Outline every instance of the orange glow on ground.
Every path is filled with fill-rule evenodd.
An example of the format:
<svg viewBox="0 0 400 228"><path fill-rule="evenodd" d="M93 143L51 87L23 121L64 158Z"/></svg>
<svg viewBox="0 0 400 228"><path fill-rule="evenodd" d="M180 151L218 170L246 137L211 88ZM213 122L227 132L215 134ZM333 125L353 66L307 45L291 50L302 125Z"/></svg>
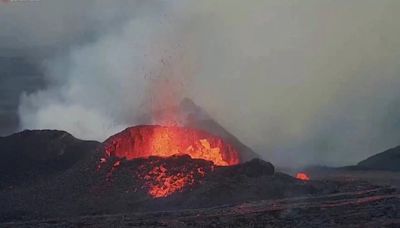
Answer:
<svg viewBox="0 0 400 228"><path fill-rule="evenodd" d="M296 174L296 178L300 180L307 181L311 180L310 179L309 177L306 173L300 172Z"/></svg>

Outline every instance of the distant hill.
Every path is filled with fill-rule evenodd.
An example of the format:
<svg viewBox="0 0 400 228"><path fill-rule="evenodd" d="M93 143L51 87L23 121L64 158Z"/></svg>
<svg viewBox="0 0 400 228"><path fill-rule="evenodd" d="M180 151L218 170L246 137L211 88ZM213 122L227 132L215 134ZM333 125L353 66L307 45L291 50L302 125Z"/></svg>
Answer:
<svg viewBox="0 0 400 228"><path fill-rule="evenodd" d="M74 138L72 135L64 131L52 130L26 130L6 137L0 137L0 188L9 185L18 185L27 181L31 182L35 181L39 178L44 178L68 169L77 162L84 158L95 150L100 143L92 141L85 141Z"/></svg>
<svg viewBox="0 0 400 228"><path fill-rule="evenodd" d="M400 146L397 146L397 147L390 149L372 156L358 163L357 167L363 168L381 170L396 171L400 171Z"/></svg>

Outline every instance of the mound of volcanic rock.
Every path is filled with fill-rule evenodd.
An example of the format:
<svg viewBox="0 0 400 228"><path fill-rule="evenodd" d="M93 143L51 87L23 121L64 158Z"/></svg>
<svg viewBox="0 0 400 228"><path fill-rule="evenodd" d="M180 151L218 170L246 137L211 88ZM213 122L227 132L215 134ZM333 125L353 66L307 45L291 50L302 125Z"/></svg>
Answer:
<svg viewBox="0 0 400 228"><path fill-rule="evenodd" d="M143 188L147 189L149 195L154 198L166 197L178 192L182 192L186 189L198 185L213 172L223 167L230 166L236 167L221 175L232 177L243 172L249 176L265 175L263 174L272 175L274 172L274 167L269 162L254 162L249 166L236 166L240 161L240 152L220 137L201 130L183 127L171 126L147 125L141 125L128 128L121 132L112 136L104 142L105 154L101 159L97 170L102 171L106 170L108 177L113 177L119 173L127 173ZM128 170L121 168L127 164L133 164L127 166L135 168ZM136 165L139 160L142 164ZM136 186L133 182L131 186Z"/></svg>
<svg viewBox="0 0 400 228"><path fill-rule="evenodd" d="M392 148L381 153L372 156L358 163L357 167L359 168L370 169L379 170L396 171L400 171L400 146L394 148Z"/></svg>
<svg viewBox="0 0 400 228"><path fill-rule="evenodd" d="M92 153L100 143L92 141L85 141L77 139L67 132L54 130L27 130L5 137L0 137L0 151L1 155L0 164L0 188L9 185L14 185L26 181L37 181L37 178L47 177L66 170L73 166L77 162Z"/></svg>
<svg viewBox="0 0 400 228"><path fill-rule="evenodd" d="M241 164L229 166L216 166L212 162L201 159L193 159L188 155L176 155L167 158L157 157L140 158L131 160L125 160L111 159L100 168L98 175L102 177L96 188L97 204L111 195L119 195L119 198L110 198L105 204L107 213L116 213L122 204L128 210L141 211L164 210L208 207L235 203L253 200L281 198L293 196L320 194L326 191L337 191L334 187L325 188L327 183L305 182L282 173L275 173L274 168L271 164L259 159L255 159ZM114 161L118 161L117 166ZM110 211L112 207L115 211Z"/></svg>

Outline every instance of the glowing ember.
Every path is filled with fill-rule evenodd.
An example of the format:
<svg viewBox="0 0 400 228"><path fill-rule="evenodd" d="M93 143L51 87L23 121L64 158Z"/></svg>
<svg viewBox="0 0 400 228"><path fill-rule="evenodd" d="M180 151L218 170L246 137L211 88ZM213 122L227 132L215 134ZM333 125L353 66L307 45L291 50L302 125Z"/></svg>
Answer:
<svg viewBox="0 0 400 228"><path fill-rule="evenodd" d="M311 180L310 179L309 177L306 173L300 172L296 174L296 178L300 180L307 181Z"/></svg>
<svg viewBox="0 0 400 228"><path fill-rule="evenodd" d="M169 157L173 155L186 154L195 159L202 159L212 161L215 165L224 166L239 164L239 154L232 146L224 142L221 138L199 130L177 127L169 127L150 125L145 125L129 128L105 141L106 148L105 148L107 156L115 156L121 158L125 158L129 160L142 157L156 156L163 157Z"/></svg>
<svg viewBox="0 0 400 228"><path fill-rule="evenodd" d="M203 131L179 127L170 127L151 125L143 125L129 128L105 141L105 157L100 161L100 165L112 157L129 160L140 158L147 158L151 156L165 157L169 157L177 155L188 155L187 159L202 159L208 161L202 166L189 166L185 164L176 164L173 166L167 166L162 163L158 163L153 161L146 165L138 167L136 175L139 179L143 181L143 188L147 189L150 196L154 198L165 197L177 192L182 191L186 186L190 186L200 182L200 181L209 171L213 171L214 165L223 166L235 165L239 163L239 154L232 146L226 143L220 138ZM117 162L113 165L110 174L121 164Z"/></svg>

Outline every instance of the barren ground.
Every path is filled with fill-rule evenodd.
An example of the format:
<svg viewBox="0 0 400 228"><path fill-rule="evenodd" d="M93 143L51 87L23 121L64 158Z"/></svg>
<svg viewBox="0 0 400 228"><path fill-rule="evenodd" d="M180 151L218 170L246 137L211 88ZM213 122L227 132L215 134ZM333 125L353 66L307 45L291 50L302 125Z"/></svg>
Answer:
<svg viewBox="0 0 400 228"><path fill-rule="evenodd" d="M219 206L211 208L168 211L149 213L134 213L112 214L76 217L6 223L0 224L1 227L133 227L256 227L400 227L400 193L397 189L400 185L400 173L377 171L331 171L318 174L311 173L314 179L334 181L341 181L348 185L348 191L319 196L298 197L275 200L266 200Z"/></svg>

